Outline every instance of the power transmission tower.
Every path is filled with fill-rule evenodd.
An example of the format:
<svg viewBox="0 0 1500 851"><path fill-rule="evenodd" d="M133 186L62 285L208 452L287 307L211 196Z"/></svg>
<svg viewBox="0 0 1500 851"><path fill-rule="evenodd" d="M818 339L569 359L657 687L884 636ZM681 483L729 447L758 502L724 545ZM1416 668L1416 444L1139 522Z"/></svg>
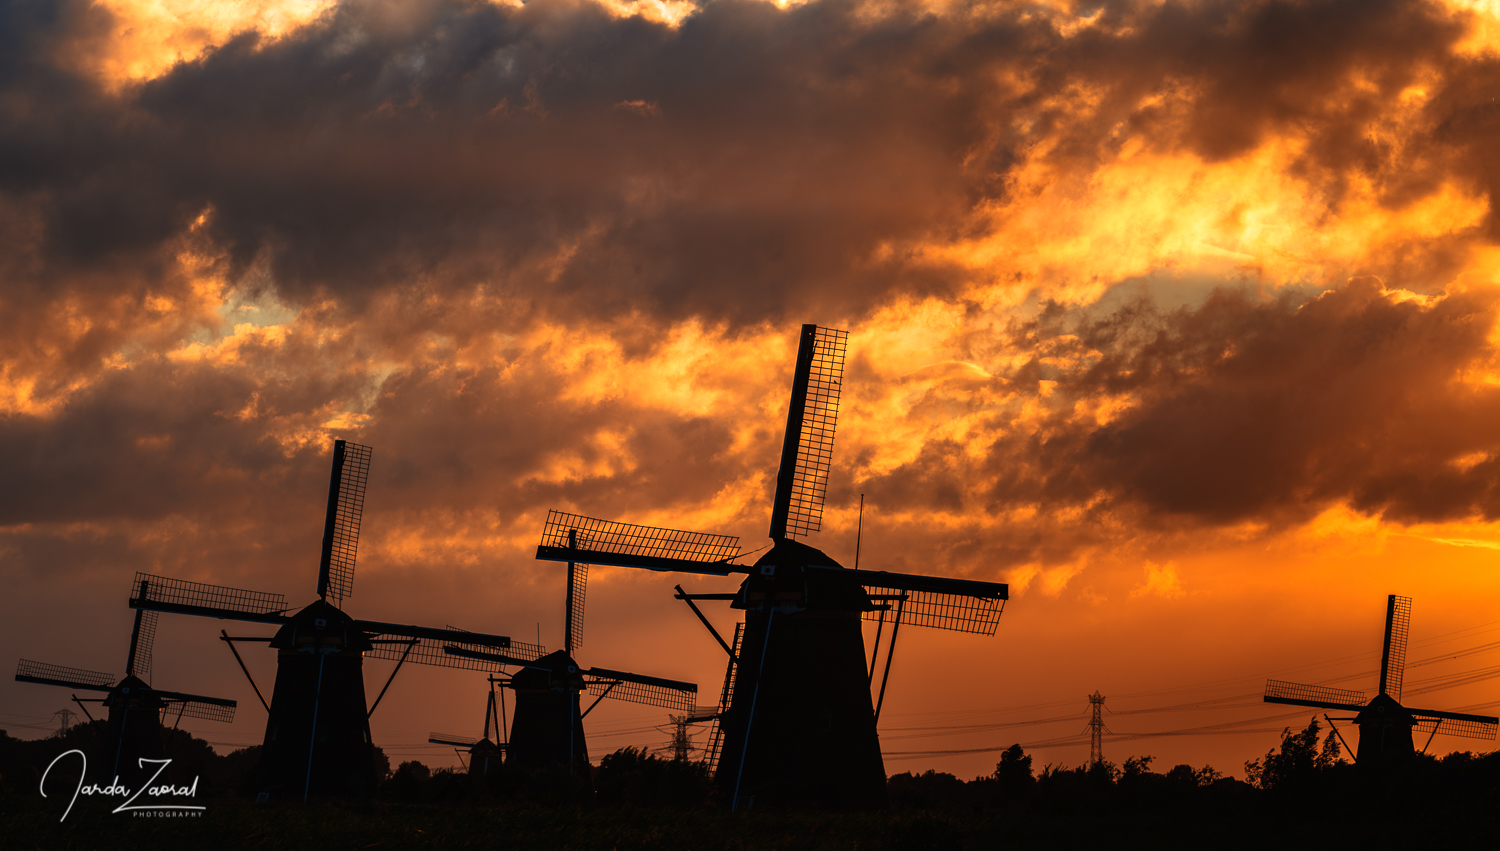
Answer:
<svg viewBox="0 0 1500 851"><path fill-rule="evenodd" d="M1097 690L1089 698L1092 714L1091 720L1088 725L1091 733L1091 741L1090 766L1098 765L1103 760L1102 751L1102 735L1106 730L1102 719L1102 715L1105 699Z"/></svg>
<svg viewBox="0 0 1500 851"><path fill-rule="evenodd" d="M77 715L70 710L66 708L53 713L53 717L58 717L60 720L60 727L56 735L60 736L64 734L68 731L72 720Z"/></svg>
<svg viewBox="0 0 1500 851"><path fill-rule="evenodd" d="M676 727L671 746L675 761L686 762L689 758L690 752L694 749L687 732L688 720L689 716L685 715L679 716L669 716Z"/></svg>

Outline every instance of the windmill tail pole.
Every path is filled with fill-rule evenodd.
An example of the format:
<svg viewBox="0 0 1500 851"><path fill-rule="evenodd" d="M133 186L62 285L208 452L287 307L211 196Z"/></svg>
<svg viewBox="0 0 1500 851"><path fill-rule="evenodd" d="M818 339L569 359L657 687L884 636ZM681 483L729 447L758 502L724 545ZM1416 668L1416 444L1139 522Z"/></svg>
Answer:
<svg viewBox="0 0 1500 851"><path fill-rule="evenodd" d="M768 613L765 633L762 650L757 671L755 688L752 692L752 700L746 721L742 744L742 751L737 771L733 799L731 803L731 812L738 811L740 786L743 778L745 757L748 751L748 743L754 719L759 689L764 668L764 663L768 647L769 636L774 619L775 609L771 608Z"/></svg>
<svg viewBox="0 0 1500 851"><path fill-rule="evenodd" d="M312 731L309 744L309 753L305 781L303 802L307 802L310 791L310 779L316 740L316 730L321 692L321 682L326 654L320 653L317 683L315 690L315 698L312 719Z"/></svg>
<svg viewBox="0 0 1500 851"><path fill-rule="evenodd" d="M1327 714L1323 712L1323 716L1344 748L1350 755L1352 760L1357 764L1357 756L1354 750L1352 750L1339 732L1337 728Z"/></svg>
<svg viewBox="0 0 1500 851"><path fill-rule="evenodd" d="M227 631L221 629L221 639L227 643L237 662L242 669L261 703L269 714L269 706L258 686L255 682L248 669L234 645L233 640L227 635Z"/></svg>

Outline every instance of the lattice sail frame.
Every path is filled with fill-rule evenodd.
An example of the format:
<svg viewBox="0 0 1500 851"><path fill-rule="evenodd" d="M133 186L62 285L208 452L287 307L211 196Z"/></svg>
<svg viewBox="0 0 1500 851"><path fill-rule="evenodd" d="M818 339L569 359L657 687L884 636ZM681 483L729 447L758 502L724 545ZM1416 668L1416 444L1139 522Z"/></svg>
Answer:
<svg viewBox="0 0 1500 851"><path fill-rule="evenodd" d="M569 530L575 531L577 545L581 558L586 560L589 553L673 559L682 561L711 563L726 562L739 555L739 537L662 528L592 518L551 509L544 527L541 546L565 549L570 545Z"/></svg>
<svg viewBox="0 0 1500 851"><path fill-rule="evenodd" d="M344 597L351 596L363 506L372 452L370 447L343 440L342 465L336 470L337 482L330 494L329 519L323 557L326 561L326 595L333 600L334 606L340 606ZM320 573L325 571L320 565Z"/></svg>
<svg viewBox="0 0 1500 851"><path fill-rule="evenodd" d="M1411 598L1394 595L1390 598L1386 641L1387 645L1384 654L1385 667L1382 673L1382 684L1387 695L1400 702L1402 694L1411 615Z"/></svg>
<svg viewBox="0 0 1500 851"><path fill-rule="evenodd" d="M151 610L138 610L140 627L136 637L134 657L129 661L129 669L127 673L149 682L153 655L154 639L159 619L159 613Z"/></svg>
<svg viewBox="0 0 1500 851"><path fill-rule="evenodd" d="M116 680L115 676L110 674L34 661L22 658L19 662L16 674L17 679L25 677L49 681L53 684L80 687L106 691L113 687Z"/></svg>
<svg viewBox="0 0 1500 851"><path fill-rule="evenodd" d="M588 564L579 562L570 564L568 603L569 607L568 615L570 628L568 645L565 649L570 656L581 646L584 624L585 600L588 572Z"/></svg>
<svg viewBox="0 0 1500 851"><path fill-rule="evenodd" d="M894 624L899 610L901 624L990 636L995 634L1006 601L963 594L949 594L925 591L906 590L869 585L864 585L874 602L888 604L888 609L865 612L863 618L870 621L882 621ZM899 603L904 595L904 604Z"/></svg>
<svg viewBox="0 0 1500 851"><path fill-rule="evenodd" d="M1364 692L1323 686L1301 684L1272 679L1267 681L1264 698L1277 698L1289 700L1299 700L1323 704L1329 708L1362 707L1368 702Z"/></svg>
<svg viewBox="0 0 1500 851"><path fill-rule="evenodd" d="M164 701L163 714L169 720L178 717L192 718L232 724L236 707L191 700L181 700L169 699Z"/></svg>
<svg viewBox="0 0 1500 851"><path fill-rule="evenodd" d="M1435 728L1437 734L1485 740L1495 740L1500 726L1496 724L1467 720L1427 717L1422 717L1418 711L1412 714L1416 720L1415 729L1425 733L1432 733Z"/></svg>
<svg viewBox="0 0 1500 851"><path fill-rule="evenodd" d="M283 595L187 581L138 572L132 582L131 595L134 602L143 580L147 581L147 596L142 603L162 603L260 615L285 613L287 607Z"/></svg>
<svg viewBox="0 0 1500 851"><path fill-rule="evenodd" d="M813 350L808 374L790 496L786 511L785 532L788 537L804 537L821 530L821 521L832 460L848 334L844 331L817 326L814 331Z"/></svg>
<svg viewBox="0 0 1500 851"><path fill-rule="evenodd" d="M690 690L630 679L628 674L595 668L587 673L586 686L589 693L597 696L604 695L612 699L664 708L686 713L690 713L695 709L697 688L694 684Z"/></svg>
<svg viewBox="0 0 1500 851"><path fill-rule="evenodd" d="M366 652L365 657L399 662L411 641L417 642L406 656L406 662L433 666L493 673L501 671L505 663L496 660L475 658L447 653L443 648L451 647L472 652L495 652L496 648L486 645L431 638L415 638L390 632L373 635L374 649ZM513 640L504 653L515 658L532 661L546 654L545 648L538 645Z"/></svg>

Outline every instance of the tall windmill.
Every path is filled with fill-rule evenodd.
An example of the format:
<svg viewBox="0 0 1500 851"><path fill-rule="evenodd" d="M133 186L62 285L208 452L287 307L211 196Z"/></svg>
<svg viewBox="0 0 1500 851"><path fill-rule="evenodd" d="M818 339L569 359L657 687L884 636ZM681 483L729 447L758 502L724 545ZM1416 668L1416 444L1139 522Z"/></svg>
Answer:
<svg viewBox="0 0 1500 851"><path fill-rule="evenodd" d="M508 654L454 647L447 650L451 655L520 666L505 684L515 692L515 708L505 757L512 764L524 766L570 765L586 771L589 761L582 721L604 697L685 712L692 712L697 692L696 684L602 668L583 669L573 658L582 641L586 579L586 565L570 562L564 603L565 649L529 661ZM596 698L585 710L581 698L585 690Z"/></svg>
<svg viewBox="0 0 1500 851"><path fill-rule="evenodd" d="M144 771L149 775L155 771L140 764L139 759L160 759L163 753L162 715L179 720L184 717L224 722L233 721L237 701L153 688L149 683L157 614L138 610L135 615L129 646L125 676L117 681L109 674L20 659L15 679L19 681L106 693L102 699L72 698L87 715L86 702L101 702L109 710L102 756L110 767L110 776L134 779ZM146 580L141 580L141 593L146 593Z"/></svg>
<svg viewBox="0 0 1500 851"><path fill-rule="evenodd" d="M1500 720L1495 717L1405 707L1401 703L1410 620L1411 599L1390 594L1388 599L1378 694L1366 703L1365 692L1268 680L1263 702L1314 707L1355 713L1353 720L1360 732L1355 762L1368 765L1397 760L1414 754L1413 730L1429 731L1428 744L1436 734L1491 740L1495 739Z"/></svg>
<svg viewBox="0 0 1500 851"><path fill-rule="evenodd" d="M771 549L750 566L732 563L740 549L735 537L631 525L552 511L543 532L538 559L715 575L749 574L734 594L679 594L729 654L730 665L714 738L715 784L718 794L735 809L756 805L816 805L839 808L873 808L887 805L884 767L876 727L897 635L903 623L993 636L1008 593L1004 584L846 568L820 550L798 540L820 530L837 421L847 334L806 324L802 327L770 524ZM733 643L723 640L695 604L696 600L727 600L746 615ZM878 697L871 697L882 629L889 622L891 630ZM860 619L877 620L874 653L867 659Z"/></svg>
<svg viewBox="0 0 1500 851"><path fill-rule="evenodd" d="M471 670L497 671L498 663L448 654L445 647L503 651L520 658L535 658L541 648L496 635L355 619L338 608L351 593L371 448L337 439L334 445L333 464L316 587L318 599L291 615L281 595L145 575L129 603L133 608L276 625L280 629L271 637L224 637L233 650L233 641L265 641L278 651L278 665L257 779L261 795L306 798L313 794L372 794L378 781L368 720L405 661ZM365 656L393 660L398 663L373 704L367 708L362 665Z"/></svg>

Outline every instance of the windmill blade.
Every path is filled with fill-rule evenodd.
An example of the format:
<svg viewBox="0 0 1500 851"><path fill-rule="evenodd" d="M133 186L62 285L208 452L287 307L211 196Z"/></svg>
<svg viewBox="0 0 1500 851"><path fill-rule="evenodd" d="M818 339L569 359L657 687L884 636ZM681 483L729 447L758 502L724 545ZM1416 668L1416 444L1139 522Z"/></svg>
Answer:
<svg viewBox="0 0 1500 851"><path fill-rule="evenodd" d="M535 667L542 670L550 670L549 666L540 666L532 664L543 654L538 646L535 658L527 658L451 644L444 644L441 648L442 653L456 660L450 667L463 667L475 670L498 671L501 666ZM459 664L462 659L481 664L469 665Z"/></svg>
<svg viewBox="0 0 1500 851"><path fill-rule="evenodd" d="M59 686L67 688L109 692L112 688L116 678L109 674L28 660L23 658L19 662L15 678L17 681Z"/></svg>
<svg viewBox="0 0 1500 851"><path fill-rule="evenodd" d="M835 567L809 566L805 569L815 575L840 577L859 582L874 599L885 601L905 600L901 606L890 604L890 608L899 611L901 624L987 635L994 635L1008 595L1008 584L877 571L853 571ZM864 614L866 620L880 619L882 610ZM890 611L885 609L887 621L891 619Z"/></svg>
<svg viewBox="0 0 1500 851"><path fill-rule="evenodd" d="M571 657L581 645L584 620L584 605L588 571L588 564L569 561L568 586L567 585L565 650Z"/></svg>
<svg viewBox="0 0 1500 851"><path fill-rule="evenodd" d="M457 747L471 747L481 741L481 738L468 737L434 732L429 735L428 743L449 745Z"/></svg>
<svg viewBox="0 0 1500 851"><path fill-rule="evenodd" d="M1364 692L1327 687L1292 683L1278 680L1268 680L1263 702L1305 706L1358 712L1363 709L1366 702Z"/></svg>
<svg viewBox="0 0 1500 851"><path fill-rule="evenodd" d="M127 674L149 681L155 632L159 617L159 612L137 609L133 627L127 666Z"/></svg>
<svg viewBox="0 0 1500 851"><path fill-rule="evenodd" d="M232 723L237 705L237 701L183 693L157 690L156 694L166 705L165 710L169 715L176 714L180 716L228 723Z"/></svg>
<svg viewBox="0 0 1500 851"><path fill-rule="evenodd" d="M671 709L686 713L692 713L696 704L697 684L645 676L595 667L585 672L588 690L591 694L607 696L619 700Z"/></svg>
<svg viewBox="0 0 1500 851"><path fill-rule="evenodd" d="M339 607L343 598L351 595L364 498L372 451L370 447L341 440L335 440L329 496L320 559L317 594L324 599L333 598L333 604Z"/></svg>
<svg viewBox="0 0 1500 851"><path fill-rule="evenodd" d="M1404 679L1405 660L1410 622L1411 599L1391 594L1388 599L1380 683L1380 693L1389 695L1399 703Z"/></svg>
<svg viewBox="0 0 1500 851"><path fill-rule="evenodd" d="M471 632L451 627L444 629L361 620L355 620L355 627L371 635L376 648L366 653L366 657L400 661L404 655L408 662L467 670L496 671L500 664L513 664L487 659L483 653L474 656L446 652L451 647L467 651L483 651L491 653L498 649L515 658L534 659L544 655L544 650L538 645L515 641L505 636ZM414 639L418 642L414 646L410 642Z"/></svg>
<svg viewBox="0 0 1500 851"><path fill-rule="evenodd" d="M770 536L774 539L803 536L820 530L837 420L847 339L847 332L805 324L802 329L770 527Z"/></svg>
<svg viewBox="0 0 1500 851"><path fill-rule="evenodd" d="M1424 732L1460 737L1487 740L1494 740L1500 730L1500 720L1492 716L1484 716L1429 710L1408 710L1416 720L1416 728Z"/></svg>
<svg viewBox="0 0 1500 851"><path fill-rule="evenodd" d="M597 519L554 510L549 512L536 557L540 560L617 566L720 576L726 576L733 572L749 572L747 567L729 564L739 553L739 537L645 526Z"/></svg>
<svg viewBox="0 0 1500 851"><path fill-rule="evenodd" d="M137 572L132 583L130 607L136 609L274 624L287 622L285 601L283 595L192 582Z"/></svg>

